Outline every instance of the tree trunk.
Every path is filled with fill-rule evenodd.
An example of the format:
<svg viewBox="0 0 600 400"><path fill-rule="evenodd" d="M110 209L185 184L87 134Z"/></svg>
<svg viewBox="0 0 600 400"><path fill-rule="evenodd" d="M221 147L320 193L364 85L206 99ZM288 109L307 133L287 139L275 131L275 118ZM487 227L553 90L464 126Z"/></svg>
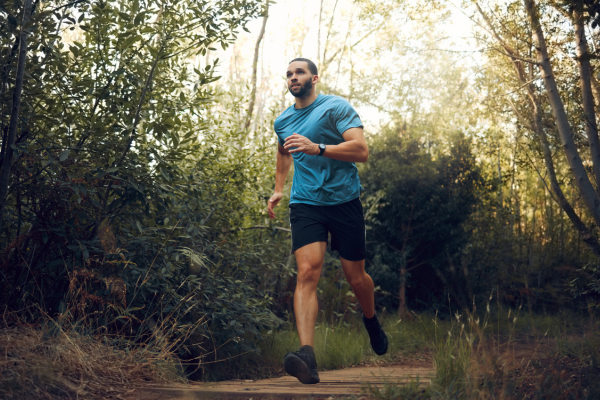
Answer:
<svg viewBox="0 0 600 400"><path fill-rule="evenodd" d="M318 23L317 44L317 60L321 65L321 28L322 22L323 2L325 0L321 0L320 2L319 17Z"/></svg>
<svg viewBox="0 0 600 400"><path fill-rule="evenodd" d="M593 71L591 72L590 77L594 99L594 103L596 107L600 107L600 84L594 76Z"/></svg>
<svg viewBox="0 0 600 400"><path fill-rule="evenodd" d="M409 318L408 315L408 311L406 305L406 298L405 294L406 284L406 268L402 267L400 270L400 278L399 301L399 306L398 311L400 319L405 319Z"/></svg>
<svg viewBox="0 0 600 400"><path fill-rule="evenodd" d="M593 164L593 168L595 176L596 190L600 189L600 140L598 136L598 131L594 103L594 97L592 93L590 58L587 41L584 29L582 3L578 3L573 13L573 20L575 31L575 35L577 58L580 75L580 82L582 94L582 99L585 118L585 127L588 138L590 153Z"/></svg>
<svg viewBox="0 0 600 400"><path fill-rule="evenodd" d="M531 24L533 40L536 48L536 55L538 66L542 75L546 92L550 103L566 157L573 174L576 179L577 186L586 205L597 226L600 226L600 200L595 190L590 181L579 154L573 139L572 132L558 89L554 76L548 53L546 43L539 18L537 6L533 0L524 0L525 8Z"/></svg>
<svg viewBox="0 0 600 400"><path fill-rule="evenodd" d="M336 0L333 9L331 17L328 25L326 38L323 50L323 56L320 67L320 77L322 81L329 65L330 61L327 60L327 53L330 36L334 19L335 13L339 0Z"/></svg>
<svg viewBox="0 0 600 400"><path fill-rule="evenodd" d="M254 55L253 62L253 68L251 82L251 90L250 101L246 120L244 128L247 130L251 124L253 111L255 105L256 91L257 71L258 61L259 55L260 45L265 33L265 30L268 17L269 1L267 0L265 7L262 25L260 32L256 42Z"/></svg>
<svg viewBox="0 0 600 400"><path fill-rule="evenodd" d="M513 63L518 79L526 89L533 108L533 123L531 124L522 117L516 107L511 104L518 119L539 138L543 153L545 166L550 180L550 190L554 194L553 198L565 212L585 243L590 247L595 255L600 259L600 244L598 240L581 220L579 216L565 196L557 180L552 154L542 120L542 105L536 93L536 88L524 71L522 60L513 49L508 46L497 33L488 17L476 3L479 12L482 16L498 42L504 49ZM557 112L554 107L557 102L562 110L563 120L562 128L564 132L565 125L568 132L567 139L561 132L561 138L570 165L580 166L577 174L575 168L571 167L574 174L577 179L582 193L581 187L587 189L588 198L592 199L592 205L598 204L597 196L584 169L574 144L561 100L558 95L556 84L552 75L544 39L536 12L535 18L531 17L533 27L538 27L532 33L535 41L543 44L543 48L538 44L538 61L541 67L540 57L545 60L550 71L550 76L541 70L546 84L546 79L551 80L551 86L546 85L556 119ZM533 15L533 0L524 0L529 15ZM549 88L554 88L551 94Z"/></svg>
<svg viewBox="0 0 600 400"><path fill-rule="evenodd" d="M0 173L0 232L3 225L3 215L6 204L13 152L12 146L15 142L19 116L23 82L24 76L27 53L27 33L25 29L26 25L28 25L31 13L32 0L25 0L22 19L19 43L19 55L17 65L16 77L8 132L6 138L5 156L3 160L2 169Z"/></svg>
<svg viewBox="0 0 600 400"><path fill-rule="evenodd" d="M600 258L600 244L597 239L583 222L573 208L565 196L558 182L553 161L550 146L546 134L543 129L542 122L542 116L541 105L535 96L531 96L534 110L534 130L540 141L544 157L544 161L550 181L550 186L551 190L554 195L554 200L558 203L568 216L574 226L580 233L585 243L589 245L595 255Z"/></svg>

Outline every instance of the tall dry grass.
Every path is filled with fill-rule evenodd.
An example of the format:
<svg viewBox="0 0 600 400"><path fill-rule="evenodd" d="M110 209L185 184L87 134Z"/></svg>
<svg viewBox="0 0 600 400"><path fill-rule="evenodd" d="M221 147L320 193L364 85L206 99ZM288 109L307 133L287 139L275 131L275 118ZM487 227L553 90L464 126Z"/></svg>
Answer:
<svg viewBox="0 0 600 400"><path fill-rule="evenodd" d="M35 326L27 323L14 314L5 313L0 321L0 399L83 399L136 398L136 387L153 383L179 382L184 381L175 354L177 344L165 340L163 331L157 330L143 343L132 343L121 337L112 337L83 334L74 327L61 326L48 317L45 324Z"/></svg>
<svg viewBox="0 0 600 400"><path fill-rule="evenodd" d="M497 302L496 309L492 314L489 303L481 318L474 312L456 313L450 321L440 321L436 316L428 320L428 315L417 315L412 324L420 324L432 352L435 374L429 386L419 385L418 381L411 381L408 385L390 382L382 388L363 387L369 398L386 399L420 399L509 400L524 399L555 400L582 399L595 400L600 399L600 338L598 321L585 319L575 313L563 312L553 316L522 313L521 309L505 309Z"/></svg>

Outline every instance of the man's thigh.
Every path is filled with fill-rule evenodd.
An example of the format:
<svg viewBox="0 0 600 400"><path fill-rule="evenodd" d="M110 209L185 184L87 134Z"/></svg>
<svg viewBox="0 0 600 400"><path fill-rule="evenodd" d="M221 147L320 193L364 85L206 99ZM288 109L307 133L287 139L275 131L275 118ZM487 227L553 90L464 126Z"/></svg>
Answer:
<svg viewBox="0 0 600 400"><path fill-rule="evenodd" d="M296 260L297 266L299 270L308 268L312 269L316 269L320 270L324 261L324 259L327 243L328 242L321 241L308 244L298 249L294 252Z"/></svg>

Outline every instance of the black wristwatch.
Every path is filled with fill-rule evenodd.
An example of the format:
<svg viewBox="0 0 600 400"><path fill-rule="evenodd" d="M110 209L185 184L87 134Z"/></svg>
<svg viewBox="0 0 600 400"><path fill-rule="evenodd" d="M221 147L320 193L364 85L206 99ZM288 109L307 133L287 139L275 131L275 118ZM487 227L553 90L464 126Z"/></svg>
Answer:
<svg viewBox="0 0 600 400"><path fill-rule="evenodd" d="M320 145L319 143L319 149L320 151L318 155L321 156L322 156L325 151L326 147L326 145L321 143Z"/></svg>

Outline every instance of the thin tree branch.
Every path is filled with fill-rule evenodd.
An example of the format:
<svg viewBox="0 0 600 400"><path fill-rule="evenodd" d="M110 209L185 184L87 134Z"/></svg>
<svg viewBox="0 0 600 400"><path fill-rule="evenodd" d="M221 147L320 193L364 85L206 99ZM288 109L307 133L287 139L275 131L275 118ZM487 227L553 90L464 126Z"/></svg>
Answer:
<svg viewBox="0 0 600 400"><path fill-rule="evenodd" d="M259 54L260 48L260 44L264 36L268 17L269 4L269 0L266 1L262 25L256 42L253 61L253 68L251 82L251 92L249 105L245 124L243 129L247 130L251 124L253 111L254 110L256 95L256 89L257 71Z"/></svg>
<svg viewBox="0 0 600 400"><path fill-rule="evenodd" d="M23 83L25 72L25 67L27 55L27 39L28 33L25 29L29 22L32 4L32 0L25 0L21 25L19 44L19 55L17 63L16 79L14 88L12 106L4 158L0 175L0 232L3 224L3 215L6 204L13 154L13 146L15 142L20 110Z"/></svg>
<svg viewBox="0 0 600 400"><path fill-rule="evenodd" d="M65 8L82 3L90 1L91 0L78 0L71 2L57 7L49 11L52 13L63 8Z"/></svg>
<svg viewBox="0 0 600 400"><path fill-rule="evenodd" d="M225 233L230 233L234 232L241 231L256 229L269 229L278 230L291 233L291 229L280 227L274 227L262 225L256 225L251 227L245 227L247 228L242 227L235 229L234 229L222 232Z"/></svg>

